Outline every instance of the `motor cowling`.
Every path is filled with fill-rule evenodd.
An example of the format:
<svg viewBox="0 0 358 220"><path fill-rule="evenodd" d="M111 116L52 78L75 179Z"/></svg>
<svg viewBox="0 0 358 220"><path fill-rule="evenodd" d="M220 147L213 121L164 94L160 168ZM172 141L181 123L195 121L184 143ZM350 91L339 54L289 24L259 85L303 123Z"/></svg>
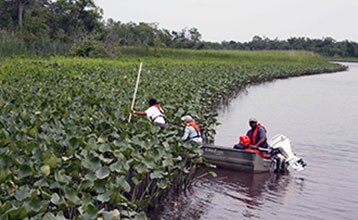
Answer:
<svg viewBox="0 0 358 220"><path fill-rule="evenodd" d="M300 158L294 155L291 148L291 141L285 136L281 134L278 134L271 138L268 143L271 149L272 155L276 157L280 161L284 160L284 161L287 166L287 168L291 168L297 171L302 171L306 165L306 163Z"/></svg>

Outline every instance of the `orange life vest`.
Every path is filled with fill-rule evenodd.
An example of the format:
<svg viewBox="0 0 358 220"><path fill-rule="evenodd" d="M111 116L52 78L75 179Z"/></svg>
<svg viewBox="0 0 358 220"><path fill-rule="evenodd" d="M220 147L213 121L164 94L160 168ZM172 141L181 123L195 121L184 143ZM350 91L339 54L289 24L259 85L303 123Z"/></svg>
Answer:
<svg viewBox="0 0 358 220"><path fill-rule="evenodd" d="M260 127L264 129L265 133L267 133L267 131L264 126L263 126L260 124L258 124L255 129L253 135L252 139L252 143L250 144L255 145L256 141L257 131L258 133L258 128ZM251 139L252 132L252 129L251 129L248 134L248 135Z"/></svg>
<svg viewBox="0 0 358 220"><path fill-rule="evenodd" d="M261 152L257 149L254 149L249 148L245 149L245 151L249 151L257 153L260 157L265 158L271 158L271 155L268 155L263 152Z"/></svg>
<svg viewBox="0 0 358 220"><path fill-rule="evenodd" d="M197 134L198 135L192 138L195 138L200 137L200 133L198 132L200 132L200 128L198 126L195 122L189 122L191 123L187 123L186 126L187 128L187 126L191 126L196 130Z"/></svg>

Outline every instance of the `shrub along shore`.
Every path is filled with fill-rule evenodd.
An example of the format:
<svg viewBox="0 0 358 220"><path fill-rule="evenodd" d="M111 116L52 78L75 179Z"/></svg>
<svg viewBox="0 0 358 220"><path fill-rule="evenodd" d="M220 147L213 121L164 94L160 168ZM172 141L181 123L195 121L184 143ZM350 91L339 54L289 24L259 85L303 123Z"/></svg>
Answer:
<svg viewBox="0 0 358 220"><path fill-rule="evenodd" d="M326 62L317 54L299 51L271 51L249 52L166 50L145 50L140 53L133 48L126 48L119 59L96 59L53 57L44 59L40 58L6 58L0 61L0 219L94 219L98 217L105 219L112 219L118 215L122 219L147 219L146 215L170 189L182 189L188 186L198 167L200 152L197 147L181 141L180 136L183 129L180 117L186 114L192 115L201 128L206 142L212 142L214 131L211 126L217 123L214 111L219 100L248 85L281 78L346 70L344 66ZM144 62L135 109L142 110L147 109L147 99L155 97L166 112L170 125L164 132L144 117L134 116L131 123L128 123L129 110L140 61Z"/></svg>

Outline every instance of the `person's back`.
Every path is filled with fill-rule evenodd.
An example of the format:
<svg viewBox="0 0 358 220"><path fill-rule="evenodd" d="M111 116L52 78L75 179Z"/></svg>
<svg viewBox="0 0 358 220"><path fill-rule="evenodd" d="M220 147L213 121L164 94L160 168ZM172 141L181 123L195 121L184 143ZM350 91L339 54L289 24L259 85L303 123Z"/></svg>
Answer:
<svg viewBox="0 0 358 220"><path fill-rule="evenodd" d="M152 122L165 124L166 122L164 114L164 110L163 112L160 107L156 105L152 105L152 106L148 108L145 112L147 116Z"/></svg>
<svg viewBox="0 0 358 220"><path fill-rule="evenodd" d="M148 101L149 107L146 111L143 112L139 111L134 111L132 108L131 111L134 114L141 115L145 115L149 118L148 119L152 121L152 123L156 123L160 127L165 130L168 126L168 121L166 117L165 116L164 111L161 107L157 105L157 103L156 99L152 98Z"/></svg>

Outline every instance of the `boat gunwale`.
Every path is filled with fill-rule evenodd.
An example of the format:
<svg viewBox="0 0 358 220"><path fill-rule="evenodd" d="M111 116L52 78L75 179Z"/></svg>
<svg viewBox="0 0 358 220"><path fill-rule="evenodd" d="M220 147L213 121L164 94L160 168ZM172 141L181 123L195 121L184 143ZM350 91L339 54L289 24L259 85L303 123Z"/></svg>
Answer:
<svg viewBox="0 0 358 220"><path fill-rule="evenodd" d="M257 153L253 151L247 151L243 149L240 149L230 148L219 146L207 145L203 145L199 148L203 150L205 150L202 148L209 148L216 149L224 151L228 151L241 153L250 154L256 154L257 156ZM271 160L271 158L265 158L259 157L262 158L264 160Z"/></svg>

